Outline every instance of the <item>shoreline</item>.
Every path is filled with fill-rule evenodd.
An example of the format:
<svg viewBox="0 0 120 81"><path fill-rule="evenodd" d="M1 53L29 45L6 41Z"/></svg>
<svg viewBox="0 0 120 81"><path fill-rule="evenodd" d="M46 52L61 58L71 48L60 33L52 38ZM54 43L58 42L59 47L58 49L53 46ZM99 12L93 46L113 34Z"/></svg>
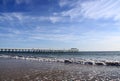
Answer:
<svg viewBox="0 0 120 81"><path fill-rule="evenodd" d="M113 66L120 67L120 61L110 60L102 60L88 59L78 58L80 59L70 58L60 58L46 57L42 57L30 56L16 55L6 55L2 54L1 56L0 54L0 58L8 58L15 59L28 60L32 61L47 62L55 62L60 63L73 64L88 65L104 66Z"/></svg>
<svg viewBox="0 0 120 81"><path fill-rule="evenodd" d="M26 60L14 59L13 59L4 58L0 59L0 81L5 81L3 80L10 81L29 81L27 80L36 81L53 81L57 80L58 81L64 80L68 81L73 80L73 81L78 80L82 81L89 80L87 81L104 80L110 80L108 81L116 80L114 81L120 80L120 74L119 67L114 67L108 66L110 67L102 66L96 66L84 65L68 64L63 63L49 62L42 62Z"/></svg>

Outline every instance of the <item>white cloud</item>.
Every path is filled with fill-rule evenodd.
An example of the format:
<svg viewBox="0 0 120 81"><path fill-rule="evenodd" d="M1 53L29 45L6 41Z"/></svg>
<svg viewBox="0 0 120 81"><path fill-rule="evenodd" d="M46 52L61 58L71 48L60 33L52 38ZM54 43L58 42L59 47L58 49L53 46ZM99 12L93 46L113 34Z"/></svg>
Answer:
<svg viewBox="0 0 120 81"><path fill-rule="evenodd" d="M21 21L25 18L24 17L22 13L0 13L3 15L0 16L0 20L5 21Z"/></svg>
<svg viewBox="0 0 120 81"><path fill-rule="evenodd" d="M17 29L9 27L10 28L6 27L0 27L0 30L3 31L8 32L6 33L0 33L1 35L0 36L6 36L4 37L8 36L6 37L12 37L17 36L23 33L23 32Z"/></svg>
<svg viewBox="0 0 120 81"><path fill-rule="evenodd" d="M87 17L95 19L105 18L103 19L113 18L115 20L120 20L120 13L119 15L120 9L120 5L119 7L120 1L118 0L114 1L116 0L108 0L110 1L106 0L99 0L101 1L98 0L96 1L84 3L82 5L82 11L84 16Z"/></svg>
<svg viewBox="0 0 120 81"><path fill-rule="evenodd" d="M68 0L66 3L66 0L60 0L59 5L62 7L68 4Z"/></svg>
<svg viewBox="0 0 120 81"><path fill-rule="evenodd" d="M20 41L25 37L26 40L47 40L58 41L67 42L71 42L76 41L76 42L80 40L80 36L76 35L75 34L74 29L75 31L74 27L69 27L69 29L66 27L50 27L46 26L48 27L37 25L36 23L36 27L31 27L33 28L28 27L27 29L20 28L19 30L19 28L9 27L0 27L0 30L3 31L8 32L6 33L0 33L0 37L6 37L3 39L7 39L9 38L14 39L18 39L18 37Z"/></svg>
<svg viewBox="0 0 120 81"><path fill-rule="evenodd" d="M64 37L67 41L68 38L69 40L70 38L69 34L65 35L61 35L61 33L62 31L64 34L65 30L64 30L59 27L60 28L56 27L47 27L49 26L45 27L44 26L42 27L39 23L39 22L44 21L50 21L51 23L55 23L61 21L61 17L55 16L47 16L49 17L43 16L33 16L27 15L23 13L1 13L2 15L0 17L0 21L1 19L3 24L6 23L7 23L6 25L2 26L2 23L0 27L1 31L6 31L2 33L4 34L1 34L0 36L7 36L13 38L14 38L18 37L22 39L22 37L23 39L25 35L27 40L28 39L31 38L31 40L39 39L54 40L63 40ZM56 34L58 35L53 35ZM17 29L16 27L17 25ZM8 33L5 33L6 32Z"/></svg>
<svg viewBox="0 0 120 81"><path fill-rule="evenodd" d="M50 21L53 23L59 22L62 21L62 17L51 16L50 18L49 16Z"/></svg>
<svg viewBox="0 0 120 81"><path fill-rule="evenodd" d="M66 5L72 6L74 5L74 0L60 0L59 5L61 7L68 6ZM71 5L69 5L69 4L70 4Z"/></svg>
<svg viewBox="0 0 120 81"><path fill-rule="evenodd" d="M2 38L3 36L5 40L7 37L7 39L11 37L15 37L15 34L6 34L0 33L0 37Z"/></svg>
<svg viewBox="0 0 120 81"><path fill-rule="evenodd" d="M69 16L71 18L76 18L81 16L82 14L81 13L81 9L77 8L72 8L74 9L71 9L67 11L65 11L61 13L63 17L64 16Z"/></svg>
<svg viewBox="0 0 120 81"><path fill-rule="evenodd" d="M50 40L59 41L68 42L77 41L78 39L78 37L74 35L64 34L38 34L40 33L36 34L38 33L31 35L30 39L31 38L37 40L35 39L40 40L40 39L45 40Z"/></svg>
<svg viewBox="0 0 120 81"><path fill-rule="evenodd" d="M16 2L16 4L20 4L24 3L28 4L31 0L15 0Z"/></svg>
<svg viewBox="0 0 120 81"><path fill-rule="evenodd" d="M75 41L79 41L80 37L80 36L75 34L77 33L73 30L75 30L74 27L68 27L70 28L64 27L49 27L41 26L37 26L36 28L35 26L33 30L29 30L26 32L24 32L28 35L30 39L35 40L52 40L65 42L69 42L70 40L70 42Z"/></svg>
<svg viewBox="0 0 120 81"><path fill-rule="evenodd" d="M58 16L37 16L31 15L27 15L27 13L1 13L2 15L0 17L0 21L3 21L1 22L6 21L10 21L21 22L33 22L37 21L35 22L46 21L50 21L52 23L61 22L66 21L62 18L64 17ZM62 21L62 19L63 19L63 20ZM13 22L11 22L11 23L12 23Z"/></svg>
<svg viewBox="0 0 120 81"><path fill-rule="evenodd" d="M120 8L119 3L120 5L120 0L93 0L82 2L80 0L78 1L74 1L74 5L70 10L64 11L62 13L63 16L70 16L72 18L81 18L81 16L86 17L84 18L99 19L107 19L112 18L114 20L120 20L120 16L119 11L120 13ZM70 5L69 3L68 6Z"/></svg>
<svg viewBox="0 0 120 81"><path fill-rule="evenodd" d="M76 5L78 5L82 3L88 1L86 0L59 0L59 5L61 8L64 7L72 8L73 7Z"/></svg>

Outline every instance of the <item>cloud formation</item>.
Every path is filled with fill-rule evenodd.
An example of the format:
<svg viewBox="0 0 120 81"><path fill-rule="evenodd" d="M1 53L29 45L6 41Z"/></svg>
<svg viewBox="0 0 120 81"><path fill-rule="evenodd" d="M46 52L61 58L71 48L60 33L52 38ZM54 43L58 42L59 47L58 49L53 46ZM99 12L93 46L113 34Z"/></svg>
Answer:
<svg viewBox="0 0 120 81"><path fill-rule="evenodd" d="M31 15L27 15L27 13L17 13L19 12L15 13L16 12L12 13L0 13L1 17L0 15L0 21L17 21L15 20L23 22L35 21L37 22L44 21L50 21L52 23L60 22L62 19L62 17L56 16L37 16Z"/></svg>
<svg viewBox="0 0 120 81"><path fill-rule="evenodd" d="M76 18L80 17L79 18L83 17L93 19L107 19L120 20L120 13L119 15L120 9L120 5L119 7L120 1L118 0L108 0L110 1L106 0L90 0L82 2L79 0L78 1L74 1L74 3L72 4L72 8L68 10L62 12L61 14L64 16L68 16L72 18ZM66 5L70 6L71 4L68 4L71 2L66 1L65 3L64 1L64 5L62 2L62 7ZM60 3L61 5L61 2Z"/></svg>
<svg viewBox="0 0 120 81"><path fill-rule="evenodd" d="M1 0L0 7L1 7L0 12L0 42L4 42L0 45L4 45L4 43L7 42L10 44L12 43L8 41L13 41L17 43L19 43L20 47L23 43L23 41L28 41L24 43L26 43L29 45L45 45L47 46L46 43L52 45L48 47L50 47L54 45L58 46L63 45L63 47L72 46L77 47L81 49L91 50L96 48L100 49L104 48L102 46L110 48L110 46L118 46L117 43L119 43L120 37L120 23L119 25L120 19L120 14L119 16L120 9L120 5L119 7L120 1L118 0L68 0ZM53 42L53 45L50 43Z"/></svg>
<svg viewBox="0 0 120 81"><path fill-rule="evenodd" d="M49 40L64 41L62 42L66 41L70 41L77 40L78 38L78 36L73 35L76 34L74 30L75 30L73 26L69 27L69 29L65 26L57 26L59 27L55 26L57 25L53 26L50 25L50 26L43 25L43 26L39 23L44 22L42 23L46 22L50 22L50 24L54 24L52 25L56 24L56 22L62 21L63 22L61 18L62 17L54 16L33 16L27 15L23 13L1 13L0 19L2 23L0 27L0 28L2 32L1 34L0 32L0 37L5 37L3 36L7 37L3 39L10 38L15 38L19 37L19 38L23 39L24 37L29 40L29 39L34 40ZM3 27L2 25L3 23ZM5 24L6 23L8 24Z"/></svg>

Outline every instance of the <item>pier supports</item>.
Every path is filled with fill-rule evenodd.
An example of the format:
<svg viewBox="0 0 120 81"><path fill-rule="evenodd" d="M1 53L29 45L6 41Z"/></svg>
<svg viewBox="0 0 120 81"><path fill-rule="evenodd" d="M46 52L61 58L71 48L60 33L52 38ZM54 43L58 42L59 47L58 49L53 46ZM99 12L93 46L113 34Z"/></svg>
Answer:
<svg viewBox="0 0 120 81"><path fill-rule="evenodd" d="M68 52L71 53L78 52L80 51L76 48L72 48L67 50L63 50L49 49L33 49L35 48L29 49L16 49L18 48L12 49L8 49L4 48L6 49L2 48L1 47L0 52L8 52L6 53L12 52L16 52L21 53L19 52L26 53L30 53L28 52L33 53L63 53Z"/></svg>

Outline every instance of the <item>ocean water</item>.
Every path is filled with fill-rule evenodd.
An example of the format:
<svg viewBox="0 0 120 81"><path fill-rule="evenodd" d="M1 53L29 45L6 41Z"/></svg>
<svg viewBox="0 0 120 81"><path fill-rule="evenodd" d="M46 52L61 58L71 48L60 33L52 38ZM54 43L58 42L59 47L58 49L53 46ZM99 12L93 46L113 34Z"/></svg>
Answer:
<svg viewBox="0 0 120 81"><path fill-rule="evenodd" d="M120 81L120 52L114 51L108 52L104 51L106 52L88 52L70 53L30 53L0 53L0 81L48 81L46 80L51 81L78 81L76 80L85 81Z"/></svg>
<svg viewBox="0 0 120 81"><path fill-rule="evenodd" d="M33 61L17 59L0 58L0 81L120 81L120 67L106 66L94 66L88 65L72 64L68 64L53 62L45 62Z"/></svg>
<svg viewBox="0 0 120 81"><path fill-rule="evenodd" d="M89 52L85 52L71 53L0 53L0 58L12 58L19 59L32 60L45 61L50 62L54 61L52 62L65 62L65 60L66 60L70 61L67 63L71 63L72 61L72 63L87 64L93 65L95 64L99 65L100 62L101 63L102 63L104 64L100 64L101 65L106 65L106 61L109 66L110 65L115 65L119 66L118 65L120 66L120 52L118 51L105 51L93 52L89 51L91 52L87 51ZM114 64L109 64L108 63L109 62ZM117 63L118 64L115 64L113 63Z"/></svg>

